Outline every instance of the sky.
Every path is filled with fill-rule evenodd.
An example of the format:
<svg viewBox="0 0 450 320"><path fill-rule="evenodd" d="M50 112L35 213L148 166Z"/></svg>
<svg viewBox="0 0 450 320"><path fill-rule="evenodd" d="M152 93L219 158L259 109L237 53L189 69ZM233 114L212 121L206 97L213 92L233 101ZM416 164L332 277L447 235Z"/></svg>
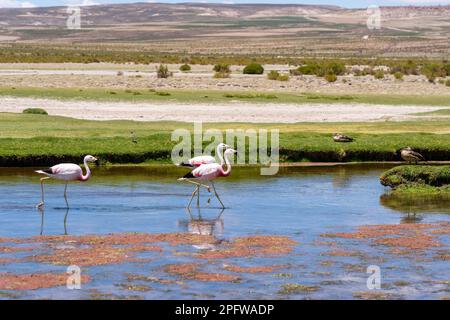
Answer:
<svg viewBox="0 0 450 320"><path fill-rule="evenodd" d="M371 5L427 5L450 4L450 0L283 0L279 1L275 0L197 0L160 0L156 1L150 0L86 0L6 0L0 0L0 8L40 7L51 6L57 6L69 4L77 4L86 5L112 3L154 2L164 2L168 3L185 2L219 3L280 3L303 4L324 4L337 5L342 7L355 8L365 8Z"/></svg>

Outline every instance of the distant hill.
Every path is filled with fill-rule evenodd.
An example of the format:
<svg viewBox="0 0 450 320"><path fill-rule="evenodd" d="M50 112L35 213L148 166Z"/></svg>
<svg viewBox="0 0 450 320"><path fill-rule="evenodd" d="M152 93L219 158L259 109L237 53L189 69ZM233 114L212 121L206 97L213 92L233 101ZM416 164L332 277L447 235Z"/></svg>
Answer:
<svg viewBox="0 0 450 320"><path fill-rule="evenodd" d="M338 44L337 51L346 42L378 37L378 44L368 42L363 45L356 45L353 49L361 51L369 48L383 50L383 43L391 41L384 50L391 50L401 42L402 48L394 48L401 51L404 45L412 45L417 53L430 54L430 42L439 54L448 50L448 39L450 35L450 6L408 7L381 7L382 30L368 30L366 25L367 17L366 9L347 9L335 6L323 5L249 4L218 4L196 3L171 4L151 3L135 3L133 4L116 4L81 7L82 30L70 30L66 29L67 7L0 9L0 43L24 42L67 43L97 44L102 43L144 43L178 41L182 40L190 43L184 50L192 50L193 41L206 47L206 42L212 43L221 39L229 39L233 44L225 46L225 50L239 50L240 43L235 40L244 38L249 43L256 41L253 48L257 50L267 50L261 42L265 39L276 39L281 47L288 46L294 51L303 45L303 51L324 52L328 51L330 41ZM302 40L301 45L291 43ZM280 50L284 54L290 51ZM211 49L213 54L216 44Z"/></svg>

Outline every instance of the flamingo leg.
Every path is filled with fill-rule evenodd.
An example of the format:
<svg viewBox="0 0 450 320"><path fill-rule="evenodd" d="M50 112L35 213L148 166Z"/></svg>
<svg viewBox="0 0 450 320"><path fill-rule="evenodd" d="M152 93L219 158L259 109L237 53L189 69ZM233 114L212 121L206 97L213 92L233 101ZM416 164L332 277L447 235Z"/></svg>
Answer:
<svg viewBox="0 0 450 320"><path fill-rule="evenodd" d="M44 232L44 215L45 213L43 208L41 207L38 208L38 209L41 215L41 222L40 235L42 236Z"/></svg>
<svg viewBox="0 0 450 320"><path fill-rule="evenodd" d="M193 200L194 196L198 193L196 192L199 192L199 188L200 188L198 185L192 194L191 198L187 207L189 209Z"/></svg>
<svg viewBox="0 0 450 320"><path fill-rule="evenodd" d="M211 182L212 187L215 194L215 195L222 206L223 209L225 209L225 207L218 194L216 190L213 182Z"/></svg>
<svg viewBox="0 0 450 320"><path fill-rule="evenodd" d="M69 212L69 208L68 207L64 218L64 235L68 235L67 230L67 220Z"/></svg>
<svg viewBox="0 0 450 320"><path fill-rule="evenodd" d="M66 182L64 192L64 196L66 204L66 207L69 208L69 205L67 197L67 190L68 182Z"/></svg>
<svg viewBox="0 0 450 320"><path fill-rule="evenodd" d="M200 187L197 187L197 191L198 189L197 194L197 207L200 207Z"/></svg>
<svg viewBox="0 0 450 320"><path fill-rule="evenodd" d="M45 205L44 196L44 181L50 179L50 177L45 177L40 179L41 189L41 201L37 206L36 204L36 208L38 208L38 209Z"/></svg>
<svg viewBox="0 0 450 320"><path fill-rule="evenodd" d="M187 180L183 180L189 183L191 183L198 186L199 187L201 186L207 189L209 193L210 191L210 186L203 184L192 181L188 179L185 179Z"/></svg>

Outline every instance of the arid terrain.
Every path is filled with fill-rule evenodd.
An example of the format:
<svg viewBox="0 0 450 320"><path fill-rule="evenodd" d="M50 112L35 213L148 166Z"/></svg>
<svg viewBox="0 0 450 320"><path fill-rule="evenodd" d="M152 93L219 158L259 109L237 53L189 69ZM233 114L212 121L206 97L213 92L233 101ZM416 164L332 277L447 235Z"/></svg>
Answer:
<svg viewBox="0 0 450 320"><path fill-rule="evenodd" d="M369 15L366 9L347 9L334 6L308 5L249 4L210 4L198 3L176 4L138 3L123 5L103 5L81 8L81 30L69 30L66 26L68 15L66 7L13 9L0 9L0 39L3 45L33 43L48 46L87 45L86 50L98 49L107 50L134 50L192 54L272 54L290 56L356 56L449 57L448 37L450 30L450 6L430 7L381 7L381 29L367 29L367 22Z"/></svg>

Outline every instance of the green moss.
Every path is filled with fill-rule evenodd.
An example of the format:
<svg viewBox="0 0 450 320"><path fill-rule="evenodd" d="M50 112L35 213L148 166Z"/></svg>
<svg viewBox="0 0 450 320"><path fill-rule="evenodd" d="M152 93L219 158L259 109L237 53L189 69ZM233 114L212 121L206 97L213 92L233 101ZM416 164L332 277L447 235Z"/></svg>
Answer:
<svg viewBox="0 0 450 320"><path fill-rule="evenodd" d="M413 193L415 189L419 192L424 191L430 187L441 187L450 184L450 166L416 166L400 166L387 171L380 177L381 185L387 186L401 190L409 190Z"/></svg>

